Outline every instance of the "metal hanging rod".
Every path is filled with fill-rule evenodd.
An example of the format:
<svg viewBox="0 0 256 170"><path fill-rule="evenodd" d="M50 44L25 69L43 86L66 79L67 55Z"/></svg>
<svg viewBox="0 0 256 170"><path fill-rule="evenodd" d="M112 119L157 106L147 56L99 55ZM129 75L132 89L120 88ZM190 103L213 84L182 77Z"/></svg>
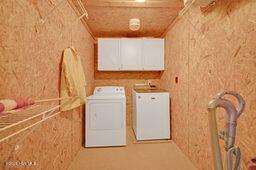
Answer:
<svg viewBox="0 0 256 170"><path fill-rule="evenodd" d="M54 98L44 99L36 100L33 102L37 103L48 102L55 101L59 101L63 100L70 99L78 98L80 96L76 96L74 97L64 97L60 98L62 97L58 98Z"/></svg>
<svg viewBox="0 0 256 170"><path fill-rule="evenodd" d="M47 13L45 17L43 17L40 21L41 24L44 24L46 20L59 6L65 2L70 1L68 0L62 0L50 10L49 13ZM82 0L76 0L78 4L81 9L81 11L84 13L78 18L81 19L82 19L85 15L88 20L88 13L85 8L82 2L80 1ZM68 4L70 5L69 2Z"/></svg>
<svg viewBox="0 0 256 170"><path fill-rule="evenodd" d="M88 20L88 14L82 2L80 1L82 0L76 0L78 3L80 7L83 12L82 17L85 13L85 15Z"/></svg>
<svg viewBox="0 0 256 170"><path fill-rule="evenodd" d="M191 2L187 4L184 8L179 11L178 16L181 17L188 11L195 2L195 0L192 0Z"/></svg>

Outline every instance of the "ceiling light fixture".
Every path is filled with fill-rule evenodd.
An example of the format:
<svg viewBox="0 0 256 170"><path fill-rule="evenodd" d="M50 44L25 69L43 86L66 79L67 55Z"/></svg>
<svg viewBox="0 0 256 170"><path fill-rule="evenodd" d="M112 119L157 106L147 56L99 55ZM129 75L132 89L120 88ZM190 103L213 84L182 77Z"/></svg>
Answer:
<svg viewBox="0 0 256 170"><path fill-rule="evenodd" d="M146 1L147 0L136 0L134 1L142 3Z"/></svg>
<svg viewBox="0 0 256 170"><path fill-rule="evenodd" d="M130 18L129 25L130 30L135 31L139 30L140 28L140 20L137 18L132 18L131 20Z"/></svg>

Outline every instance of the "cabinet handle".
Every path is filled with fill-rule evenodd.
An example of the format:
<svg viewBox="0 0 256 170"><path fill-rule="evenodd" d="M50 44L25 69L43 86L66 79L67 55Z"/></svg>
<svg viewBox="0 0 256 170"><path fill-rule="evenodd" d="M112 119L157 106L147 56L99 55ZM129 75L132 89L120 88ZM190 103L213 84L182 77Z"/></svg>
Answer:
<svg viewBox="0 0 256 170"><path fill-rule="evenodd" d="M155 97L151 97L152 100L157 99Z"/></svg>
<svg viewBox="0 0 256 170"><path fill-rule="evenodd" d="M97 120L97 113L94 113L93 115L93 119L94 121Z"/></svg>

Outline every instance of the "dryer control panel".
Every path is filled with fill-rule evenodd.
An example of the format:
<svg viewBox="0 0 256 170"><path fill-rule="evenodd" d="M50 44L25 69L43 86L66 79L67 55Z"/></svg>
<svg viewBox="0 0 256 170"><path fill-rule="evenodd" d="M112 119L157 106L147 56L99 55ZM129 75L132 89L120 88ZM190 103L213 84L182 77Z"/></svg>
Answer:
<svg viewBox="0 0 256 170"><path fill-rule="evenodd" d="M125 90L124 87L114 86L98 86L100 87L96 87L94 90L94 94L125 94Z"/></svg>

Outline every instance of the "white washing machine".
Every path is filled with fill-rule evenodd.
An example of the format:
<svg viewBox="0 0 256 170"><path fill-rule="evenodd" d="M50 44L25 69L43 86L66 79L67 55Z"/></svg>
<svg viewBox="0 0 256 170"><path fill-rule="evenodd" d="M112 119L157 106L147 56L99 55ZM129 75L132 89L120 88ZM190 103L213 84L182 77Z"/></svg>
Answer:
<svg viewBox="0 0 256 170"><path fill-rule="evenodd" d="M93 147L116 146L121 146L126 145L126 99L124 87L106 86L96 87L93 94L87 98L86 108L85 125L85 147Z"/></svg>
<svg viewBox="0 0 256 170"><path fill-rule="evenodd" d="M138 89L134 89L133 92L133 112L132 116L133 120L133 129L137 140L149 140L166 139L170 139L170 123L169 94L167 91L159 89L152 90Z"/></svg>

